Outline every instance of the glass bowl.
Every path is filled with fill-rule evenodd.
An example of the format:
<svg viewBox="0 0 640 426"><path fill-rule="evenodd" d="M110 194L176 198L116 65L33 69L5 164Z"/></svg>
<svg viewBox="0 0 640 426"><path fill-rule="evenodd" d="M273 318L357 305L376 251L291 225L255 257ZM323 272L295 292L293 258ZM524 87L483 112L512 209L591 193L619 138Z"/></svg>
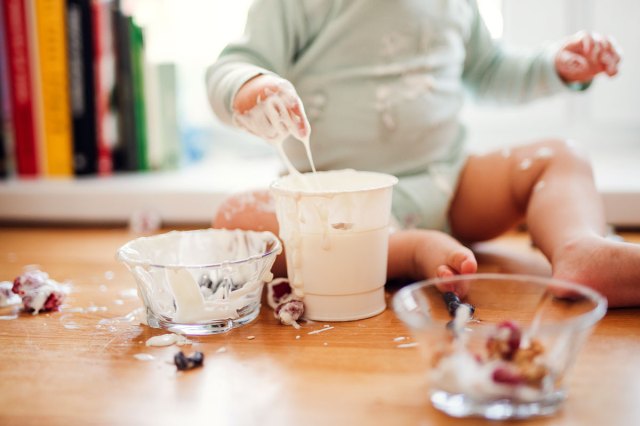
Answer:
<svg viewBox="0 0 640 426"><path fill-rule="evenodd" d="M117 258L124 263L133 275L146 311L147 321L150 326L184 334L202 335L224 332L252 321L259 314L263 284L272 279L271 269L276 257L282 250L280 240L273 233L237 230L215 229L188 231L173 231L163 234L135 239L122 246L117 252Z"/></svg>
<svg viewBox="0 0 640 426"><path fill-rule="evenodd" d="M498 274L474 274L422 281L400 289L393 297L393 306L396 313L412 332L420 349L429 384L431 402L435 408L455 417L477 416L497 420L553 414L559 407L566 396L566 377L581 347L593 327L606 313L607 303L605 298L587 287L554 279L520 275Z"/></svg>

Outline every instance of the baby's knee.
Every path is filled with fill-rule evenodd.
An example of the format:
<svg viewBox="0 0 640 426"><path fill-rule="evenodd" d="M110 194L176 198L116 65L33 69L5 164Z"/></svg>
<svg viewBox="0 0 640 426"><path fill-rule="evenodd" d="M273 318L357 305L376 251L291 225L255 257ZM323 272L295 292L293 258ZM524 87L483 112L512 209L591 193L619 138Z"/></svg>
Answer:
<svg viewBox="0 0 640 426"><path fill-rule="evenodd" d="M272 230L277 229L275 214L275 210L273 200L268 191L252 191L235 194L230 196L221 201L212 220L212 225L215 228L265 230Z"/></svg>
<svg viewBox="0 0 640 426"><path fill-rule="evenodd" d="M232 223L236 210L237 201L235 196L228 196L220 202L215 212L212 222L212 228L230 228L230 223Z"/></svg>
<svg viewBox="0 0 640 426"><path fill-rule="evenodd" d="M534 155L537 158L552 164L567 168L567 167L578 168L586 170L591 170L591 164L586 152L575 140L569 139L549 139L541 143Z"/></svg>

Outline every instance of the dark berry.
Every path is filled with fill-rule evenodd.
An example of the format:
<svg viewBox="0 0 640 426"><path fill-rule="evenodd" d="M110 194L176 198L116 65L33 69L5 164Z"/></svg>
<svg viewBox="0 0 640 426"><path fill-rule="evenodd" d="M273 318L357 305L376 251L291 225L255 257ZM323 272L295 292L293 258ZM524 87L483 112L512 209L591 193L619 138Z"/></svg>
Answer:
<svg viewBox="0 0 640 426"><path fill-rule="evenodd" d="M283 281L271 286L273 300L277 303L292 292L290 285L287 281Z"/></svg>
<svg viewBox="0 0 640 426"><path fill-rule="evenodd" d="M473 305L467 303L463 303L457 295L453 292L447 292L443 294L443 298L447 307L448 313L449 311L450 316L455 317L455 313L459 306L465 305L469 308L470 312L470 316L473 316L475 309Z"/></svg>
<svg viewBox="0 0 640 426"><path fill-rule="evenodd" d="M190 356L186 356L182 351L180 351L174 355L174 362L178 370L183 371L190 370L199 367L203 365L204 358L204 354L201 352L194 352L194 354Z"/></svg>
<svg viewBox="0 0 640 426"><path fill-rule="evenodd" d="M213 285L213 281L211 279L208 274L204 274L202 275L201 275L198 281L199 286L202 287L206 287L211 289Z"/></svg>

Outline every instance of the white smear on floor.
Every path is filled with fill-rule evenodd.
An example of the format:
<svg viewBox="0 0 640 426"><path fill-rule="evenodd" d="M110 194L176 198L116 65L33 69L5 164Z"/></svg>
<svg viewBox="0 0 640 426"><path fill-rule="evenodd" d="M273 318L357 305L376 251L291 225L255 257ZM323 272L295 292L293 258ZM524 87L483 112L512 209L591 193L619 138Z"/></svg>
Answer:
<svg viewBox="0 0 640 426"><path fill-rule="evenodd" d="M140 353L132 355L138 360L143 361L151 361L155 359L155 358L153 355L144 353Z"/></svg>
<svg viewBox="0 0 640 426"><path fill-rule="evenodd" d="M156 347L169 346L175 344L179 346L190 344L194 343L185 337L185 336L172 333L157 336L153 336L146 341L146 346L158 346Z"/></svg>
<svg viewBox="0 0 640 426"><path fill-rule="evenodd" d="M334 327L326 325L321 329L316 330L306 333L309 335L321 333L329 330L334 329Z"/></svg>
<svg viewBox="0 0 640 426"><path fill-rule="evenodd" d="M411 348L419 346L417 342L412 342L410 343L400 344L395 347L400 348Z"/></svg>

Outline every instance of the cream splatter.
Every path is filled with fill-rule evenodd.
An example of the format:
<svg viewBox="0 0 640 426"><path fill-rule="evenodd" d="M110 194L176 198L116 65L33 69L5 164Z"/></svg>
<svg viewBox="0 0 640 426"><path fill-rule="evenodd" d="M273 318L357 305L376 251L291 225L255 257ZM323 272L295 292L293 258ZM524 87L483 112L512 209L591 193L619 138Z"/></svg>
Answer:
<svg viewBox="0 0 640 426"><path fill-rule="evenodd" d="M549 158L553 156L553 151L551 148L547 147L542 147L537 150L535 154L535 158L539 158L541 159L545 158Z"/></svg>
<svg viewBox="0 0 640 426"><path fill-rule="evenodd" d="M521 161L519 165L520 170L526 171L527 170L531 167L532 163L532 160L528 158L526 158Z"/></svg>
<svg viewBox="0 0 640 426"><path fill-rule="evenodd" d="M141 361L151 361L155 359L155 358L153 355L144 353L136 353L138 354L134 354L133 357Z"/></svg>
<svg viewBox="0 0 640 426"><path fill-rule="evenodd" d="M317 334L330 330L335 328L331 326L324 326L323 328L312 331L307 333L309 335Z"/></svg>
<svg viewBox="0 0 640 426"><path fill-rule="evenodd" d="M181 346L194 343L184 336L173 333L168 333L170 334L165 334L156 336L149 338L146 342L146 346L154 346L158 347L169 346L175 344Z"/></svg>

